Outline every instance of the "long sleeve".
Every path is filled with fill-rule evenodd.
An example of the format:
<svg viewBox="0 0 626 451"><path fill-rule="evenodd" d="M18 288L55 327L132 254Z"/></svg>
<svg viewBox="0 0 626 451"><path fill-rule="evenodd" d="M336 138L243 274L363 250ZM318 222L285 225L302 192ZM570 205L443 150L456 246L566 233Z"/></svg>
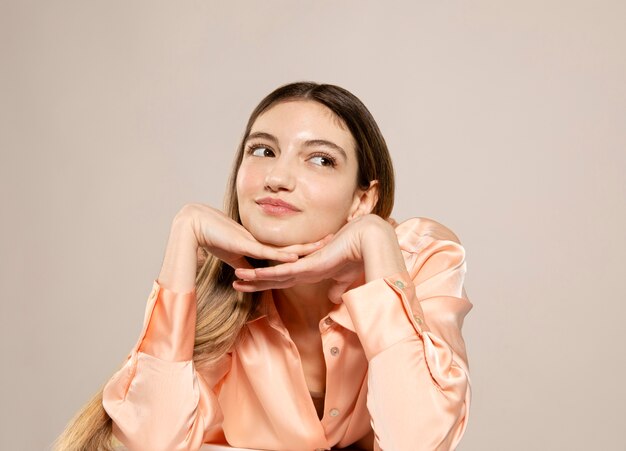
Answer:
<svg viewBox="0 0 626 451"><path fill-rule="evenodd" d="M199 449L206 438L219 434L222 417L213 388L228 371L230 358L228 354L206 373L197 373L192 359L195 335L196 305L195 290L187 293L177 293L161 286L155 279L148 301L142 331L138 340L121 369L115 373L105 386L103 394L103 406L113 421L113 433L129 450L180 450Z"/></svg>
<svg viewBox="0 0 626 451"><path fill-rule="evenodd" d="M439 223L425 218L413 218L396 227L399 244L404 256L407 270L390 276L372 281L344 293L343 298L369 363L367 404L376 438L374 449L387 451L444 450L455 449L464 432L468 421L470 398L470 380L464 341L461 332L463 319L472 307L465 293L463 285L466 268L464 249L451 232Z"/></svg>

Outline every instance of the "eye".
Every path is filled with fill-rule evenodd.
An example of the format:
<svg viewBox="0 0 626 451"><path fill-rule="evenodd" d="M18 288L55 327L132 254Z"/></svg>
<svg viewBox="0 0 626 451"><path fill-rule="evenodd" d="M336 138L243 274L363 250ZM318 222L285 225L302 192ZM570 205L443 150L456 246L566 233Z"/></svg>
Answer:
<svg viewBox="0 0 626 451"><path fill-rule="evenodd" d="M261 157L270 157L274 156L274 151L270 148L266 146L257 144L258 145L250 145L248 149L248 153L251 155Z"/></svg>
<svg viewBox="0 0 626 451"><path fill-rule="evenodd" d="M311 161L315 164L321 166L333 167L337 164L336 163L335 159L329 155L325 154L319 154L311 157L310 161Z"/></svg>

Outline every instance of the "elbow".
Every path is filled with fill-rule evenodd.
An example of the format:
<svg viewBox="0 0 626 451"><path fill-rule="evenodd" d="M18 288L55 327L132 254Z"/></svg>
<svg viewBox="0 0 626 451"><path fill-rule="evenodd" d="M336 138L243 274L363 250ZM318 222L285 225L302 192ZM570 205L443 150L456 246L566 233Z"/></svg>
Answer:
<svg viewBox="0 0 626 451"><path fill-rule="evenodd" d="M416 339L404 341L393 347L393 352L382 352L370 362L370 370L368 384L368 408L382 449L416 451L449 450L455 448L463 435L467 424L470 398L470 383L468 375L464 368L453 359L453 354L448 346L444 346L442 341L437 341L437 349L433 349L433 343L427 331L423 336L425 349L416 353L414 347L423 342ZM403 355L402 364L398 365L400 355ZM389 371L396 368L403 371Z"/></svg>
<svg viewBox="0 0 626 451"><path fill-rule="evenodd" d="M124 443L129 451L141 451L145 450L158 451L199 451L201 447L196 447L194 448L185 443L170 441L151 440L141 441L135 441Z"/></svg>
<svg viewBox="0 0 626 451"><path fill-rule="evenodd" d="M368 406L372 412L374 429L377 433L377 440L382 450L415 451L447 451L456 449L464 434L468 418L468 405L465 398L461 399L455 396L450 396L450 392L443 392L431 385L431 389L420 390L419 396L413 398L417 405L406 410L412 414L399 418L395 417L392 422L380 411L378 403L373 399Z"/></svg>
<svg viewBox="0 0 626 451"><path fill-rule="evenodd" d="M177 442L154 440L137 440L137 438L131 438L121 435L120 436L120 442L125 446L128 451L142 451L146 450L157 451L196 451L200 450L200 447L194 448L189 447L187 444Z"/></svg>
<svg viewBox="0 0 626 451"><path fill-rule="evenodd" d="M141 451L145 450L158 451L198 451L202 445L201 437L196 437L193 433L175 429L163 424L158 424L153 421L137 422L131 423L118 419L114 418L112 428L113 435L130 451Z"/></svg>
<svg viewBox="0 0 626 451"><path fill-rule="evenodd" d="M468 392L460 394L460 386L443 390L433 385L432 390L423 390L419 410L415 412L412 423L405 430L410 432L403 437L399 435L392 440L388 440L388 444L398 440L402 441L402 445L383 447L385 449L432 451L432 450L445 451L456 449L464 434L468 422L469 402Z"/></svg>
<svg viewBox="0 0 626 451"><path fill-rule="evenodd" d="M448 345L440 338L427 332L424 334L425 356L433 387L430 391L431 419L433 429L440 432L434 435L430 444L430 449L442 450L454 449L463 435L467 425L471 396L471 389L469 373L465 362L456 356Z"/></svg>
<svg viewBox="0 0 626 451"><path fill-rule="evenodd" d="M440 430L433 438L430 449L441 450L455 449L463 436L468 422L471 397L471 387L468 373L465 368L459 365L456 361L452 360L449 364L430 373L435 387L432 402L431 419L434 430Z"/></svg>
<svg viewBox="0 0 626 451"><path fill-rule="evenodd" d="M199 450L202 445L203 437L202 430L197 421L189 420L192 424L188 428L186 422L171 421L158 413L147 409L143 411L132 406L122 406L111 413L109 411L110 405L104 405L112 420L112 434L131 451L149 450L154 451L182 451Z"/></svg>
<svg viewBox="0 0 626 451"><path fill-rule="evenodd" d="M447 450L456 449L463 436L468 423L469 413L469 384L466 392L461 397L457 391L445 393L445 401L438 403L441 410L439 415L435 415L433 422L438 421L440 434L433 437L432 445L430 449L439 450Z"/></svg>

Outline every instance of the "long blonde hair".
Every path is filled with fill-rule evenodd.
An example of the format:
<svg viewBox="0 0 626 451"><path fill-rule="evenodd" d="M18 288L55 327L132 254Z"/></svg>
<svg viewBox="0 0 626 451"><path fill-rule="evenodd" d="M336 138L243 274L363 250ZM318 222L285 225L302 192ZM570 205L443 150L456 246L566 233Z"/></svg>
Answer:
<svg viewBox="0 0 626 451"><path fill-rule="evenodd" d="M309 82L296 82L279 87L263 99L251 114L234 160L224 205L225 212L234 220L241 223L236 188L236 176L243 158L245 142L257 117L276 103L297 99L317 101L330 109L348 128L355 140L358 165L357 179L359 187L366 189L372 180L378 180L378 201L372 212L386 219L390 216L394 201L394 171L386 143L373 117L363 103L355 96L346 90L334 85ZM200 248L196 284L197 313L193 359L196 369L218 360L235 345L240 330L255 311L261 293L239 293L232 288L232 283L235 279L234 269ZM80 451L112 451L112 420L102 406L103 386L72 419L53 445L55 451L73 450ZM264 266L266 262L248 258L252 266Z"/></svg>

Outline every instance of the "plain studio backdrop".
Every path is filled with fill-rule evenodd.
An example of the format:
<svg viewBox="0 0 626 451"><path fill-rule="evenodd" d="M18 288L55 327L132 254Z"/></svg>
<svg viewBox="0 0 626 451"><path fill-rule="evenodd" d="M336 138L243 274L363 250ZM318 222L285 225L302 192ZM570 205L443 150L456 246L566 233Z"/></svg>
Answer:
<svg viewBox="0 0 626 451"><path fill-rule="evenodd" d="M433 218L455 231L467 250L467 292L474 306L463 327L470 358L473 401L468 429L459 450L622 450L625 446L625 319L626 189L626 3L622 1L258 1L3 1L0 5L1 284L1 450L45 450L73 415L117 369L140 334L146 300L161 265L171 221L185 202L203 202L220 208L234 152L252 108L266 93L287 82L307 80L337 84L353 92L370 108L389 145L397 172L396 220L417 216Z"/></svg>

